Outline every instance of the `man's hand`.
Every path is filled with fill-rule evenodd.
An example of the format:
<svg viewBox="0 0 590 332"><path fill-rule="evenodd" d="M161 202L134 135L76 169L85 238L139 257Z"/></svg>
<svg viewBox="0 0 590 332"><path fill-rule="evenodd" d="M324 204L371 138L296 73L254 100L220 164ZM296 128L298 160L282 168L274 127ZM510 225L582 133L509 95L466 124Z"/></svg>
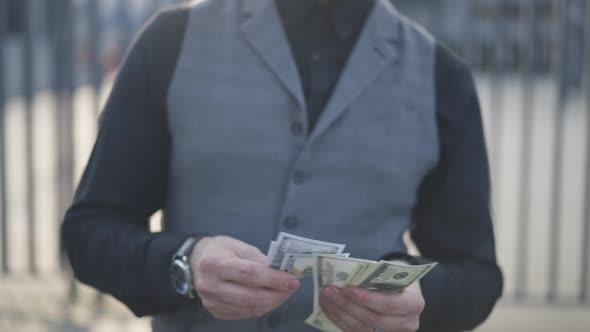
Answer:
<svg viewBox="0 0 590 332"><path fill-rule="evenodd" d="M216 318L222 320L239 320L259 317L271 311L286 301L299 287L299 280L294 276L285 272L274 270L266 266L266 256L260 252L257 248L235 239L227 237L211 237L200 240L194 248L190 257L190 263L194 278L193 282L204 307Z"/></svg>
<svg viewBox="0 0 590 332"><path fill-rule="evenodd" d="M345 332L369 332L377 328L387 332L416 332L419 326L419 318L424 308L424 301L419 283L416 282L398 294L384 294L357 288L350 288L342 289L334 287L327 287L321 292L320 301L323 310L327 317Z"/></svg>

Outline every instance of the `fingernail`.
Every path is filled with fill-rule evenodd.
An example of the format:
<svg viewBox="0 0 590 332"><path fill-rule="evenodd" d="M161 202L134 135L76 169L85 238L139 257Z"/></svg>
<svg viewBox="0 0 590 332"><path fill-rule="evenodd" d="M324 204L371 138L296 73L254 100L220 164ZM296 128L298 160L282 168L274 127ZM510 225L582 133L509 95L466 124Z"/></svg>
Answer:
<svg viewBox="0 0 590 332"><path fill-rule="evenodd" d="M373 323L373 324L377 323L378 319L378 316L373 314L369 314L367 318L368 318L369 322Z"/></svg>
<svg viewBox="0 0 590 332"><path fill-rule="evenodd" d="M299 281L296 279L292 279L287 282L287 289L292 290L294 290L298 288L299 286Z"/></svg>
<svg viewBox="0 0 590 332"><path fill-rule="evenodd" d="M341 291L336 288L331 287L329 288L328 289L328 297L333 301L337 303L339 302L341 294L340 292Z"/></svg>
<svg viewBox="0 0 590 332"><path fill-rule="evenodd" d="M333 295L338 296L340 295L341 291L337 288L333 287L329 287L328 289Z"/></svg>
<svg viewBox="0 0 590 332"><path fill-rule="evenodd" d="M333 302L334 301L333 299L334 295L333 294L330 290L331 289L325 289L320 295L323 300L321 301L326 301L329 303Z"/></svg>
<svg viewBox="0 0 590 332"><path fill-rule="evenodd" d="M357 292L351 289L346 289L343 293L346 298L351 301L359 301L359 296Z"/></svg>

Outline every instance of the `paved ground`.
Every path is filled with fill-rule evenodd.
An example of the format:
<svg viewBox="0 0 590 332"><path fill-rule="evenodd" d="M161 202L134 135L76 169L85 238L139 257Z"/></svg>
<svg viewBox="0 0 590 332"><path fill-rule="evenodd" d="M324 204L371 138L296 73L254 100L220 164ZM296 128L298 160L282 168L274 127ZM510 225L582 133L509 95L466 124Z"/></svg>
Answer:
<svg viewBox="0 0 590 332"><path fill-rule="evenodd" d="M144 319L135 319L122 305L111 299L105 297L103 304L98 304L96 294L86 287L80 288L80 300L75 306L67 302L68 282L61 278L44 278L39 280L27 279L5 279L0 279L0 331L23 332L149 332L149 321ZM590 307L577 307L565 306L552 308L543 306L536 307L501 304L488 321L474 332L590 332Z"/></svg>
<svg viewBox="0 0 590 332"><path fill-rule="evenodd" d="M503 305L498 307L487 322L474 332L586 332L590 331L590 307L580 307L558 308Z"/></svg>
<svg viewBox="0 0 590 332"><path fill-rule="evenodd" d="M5 278L0 280L0 331L21 332L84 332L88 331L121 332L139 332L148 330L148 321L134 318L124 307L117 302L109 298L101 298L93 291L83 286L78 288L79 299L74 305L68 301L68 294L70 285L66 278L42 278L37 280Z"/></svg>

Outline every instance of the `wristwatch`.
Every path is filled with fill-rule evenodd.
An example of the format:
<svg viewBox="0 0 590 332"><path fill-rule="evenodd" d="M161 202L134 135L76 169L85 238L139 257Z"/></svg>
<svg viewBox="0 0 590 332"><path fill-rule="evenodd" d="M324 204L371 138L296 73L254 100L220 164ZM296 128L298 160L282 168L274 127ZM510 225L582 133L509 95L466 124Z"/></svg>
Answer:
<svg viewBox="0 0 590 332"><path fill-rule="evenodd" d="M172 257L172 261L169 272L172 284L177 293L187 299L195 299L197 295L193 285L192 273L189 262L189 257L198 239L193 237L189 237Z"/></svg>

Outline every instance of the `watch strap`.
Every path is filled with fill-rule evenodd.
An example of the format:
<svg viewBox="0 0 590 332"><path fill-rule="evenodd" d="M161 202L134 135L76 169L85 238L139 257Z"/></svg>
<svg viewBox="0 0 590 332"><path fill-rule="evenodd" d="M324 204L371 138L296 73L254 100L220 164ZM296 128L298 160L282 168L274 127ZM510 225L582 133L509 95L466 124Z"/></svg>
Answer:
<svg viewBox="0 0 590 332"><path fill-rule="evenodd" d="M182 245L175 254L173 258L174 259L181 259L189 256L192 251L198 240L196 237L190 237L186 239Z"/></svg>

